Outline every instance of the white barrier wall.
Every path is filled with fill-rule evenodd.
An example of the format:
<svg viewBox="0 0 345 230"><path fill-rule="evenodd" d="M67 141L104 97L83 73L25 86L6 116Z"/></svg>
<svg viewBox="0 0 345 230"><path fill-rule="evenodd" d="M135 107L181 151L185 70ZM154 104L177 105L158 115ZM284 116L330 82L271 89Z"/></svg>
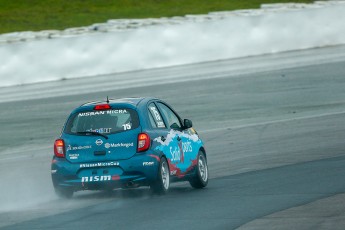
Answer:
<svg viewBox="0 0 345 230"><path fill-rule="evenodd" d="M142 69L241 57L253 55L334 45L345 44L345 1L331 1L329 2L320 2L310 5L303 4L267 5L259 10L253 10L212 13L207 15L191 16L167 19L125 20L111 20L104 24L99 24L81 28L62 31L51 31L16 33L0 35L0 86L6 86L71 78L100 75Z"/></svg>

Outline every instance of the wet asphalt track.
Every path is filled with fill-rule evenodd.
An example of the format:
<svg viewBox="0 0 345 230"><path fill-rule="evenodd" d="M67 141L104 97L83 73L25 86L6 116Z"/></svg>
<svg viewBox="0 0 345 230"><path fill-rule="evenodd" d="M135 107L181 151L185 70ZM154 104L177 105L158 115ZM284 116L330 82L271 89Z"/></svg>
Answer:
<svg viewBox="0 0 345 230"><path fill-rule="evenodd" d="M262 72L235 75L230 72L222 72L222 77L132 88L96 92L31 100L1 103L0 120L1 129L0 176L1 189L0 226L4 229L204 229L233 229L253 220L275 212L314 201L321 198L345 192L345 184L343 179L345 174L345 141L345 60L331 60L327 63ZM174 184L170 193L165 196L152 196L146 188L126 191L117 190L110 194L99 192L77 192L73 200L58 200L52 193L49 170L53 139L58 135L65 118L71 109L85 101L104 98L107 94L114 98L132 96L154 96L164 99L174 107L183 117L192 119L206 143L211 179L208 188L201 190L194 190L186 183ZM79 80L72 80L55 83L49 83L49 87L68 85ZM229 63L222 62L214 69L215 75ZM21 87L13 87L17 91Z"/></svg>
<svg viewBox="0 0 345 230"><path fill-rule="evenodd" d="M167 196L151 196L147 190L141 189L125 191L114 191L110 196L102 193L80 196L76 198L80 202L87 201L91 198L100 202L86 208L73 209L56 215L35 219L3 228L6 229L142 229L233 229L247 222L259 217L294 206L305 204L320 198L345 191L343 180L345 173L345 156L328 160L318 161L266 170L223 177L211 180L209 188L202 190L194 190L185 185L175 186ZM105 203L103 199L109 200Z"/></svg>

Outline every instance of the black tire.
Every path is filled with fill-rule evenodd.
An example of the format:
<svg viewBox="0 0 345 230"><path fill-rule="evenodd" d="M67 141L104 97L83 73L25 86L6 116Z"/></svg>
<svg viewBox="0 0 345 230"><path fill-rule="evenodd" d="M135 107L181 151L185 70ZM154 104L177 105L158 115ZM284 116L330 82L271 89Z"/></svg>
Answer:
<svg viewBox="0 0 345 230"><path fill-rule="evenodd" d="M69 199L73 197L74 190L70 188L67 188L55 187L55 192L58 197L61 198L65 199Z"/></svg>
<svg viewBox="0 0 345 230"><path fill-rule="evenodd" d="M160 161L158 172L157 179L150 187L151 189L154 193L162 195L167 193L170 187L170 172L168 163L165 157L162 157Z"/></svg>
<svg viewBox="0 0 345 230"><path fill-rule="evenodd" d="M191 186L194 188L199 189L206 187L208 183L209 174L208 171L207 160L205 154L201 151L199 151L197 158L198 159L198 163L197 163L195 176L189 181Z"/></svg>

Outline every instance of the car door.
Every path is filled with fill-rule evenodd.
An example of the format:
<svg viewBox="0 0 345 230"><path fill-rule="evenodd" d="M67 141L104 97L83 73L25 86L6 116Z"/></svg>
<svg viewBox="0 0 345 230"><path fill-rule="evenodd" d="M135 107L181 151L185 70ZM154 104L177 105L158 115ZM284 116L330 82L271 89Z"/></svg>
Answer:
<svg viewBox="0 0 345 230"><path fill-rule="evenodd" d="M156 134L156 138L153 139L153 147L156 151L160 151L166 156L169 166L170 171L170 175L181 175L181 170L176 166L180 161L180 155L179 148L180 140L177 132L176 132L169 127L169 123L167 121L163 116L161 110L159 110L157 106L157 102L151 102L148 106L149 117L151 125Z"/></svg>
<svg viewBox="0 0 345 230"><path fill-rule="evenodd" d="M180 117L166 104L162 102L156 102L157 106L163 117L165 123L169 131L165 141L168 143L164 143L167 145L164 152L169 159L170 160L171 174L179 177L183 177L191 171L192 166L196 164L196 155L198 150L194 149L193 150L193 146L190 134L188 130L183 130L183 126Z"/></svg>

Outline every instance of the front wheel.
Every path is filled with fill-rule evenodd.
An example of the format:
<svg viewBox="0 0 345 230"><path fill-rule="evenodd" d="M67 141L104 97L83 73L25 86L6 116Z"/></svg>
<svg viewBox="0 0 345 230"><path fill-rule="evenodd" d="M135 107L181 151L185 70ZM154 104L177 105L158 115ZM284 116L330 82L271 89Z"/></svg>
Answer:
<svg viewBox="0 0 345 230"><path fill-rule="evenodd" d="M199 150L198 157L198 161L197 163L195 176L190 180L190 183L193 188L198 188L198 189L206 187L208 183L208 170L207 161L204 153L200 151Z"/></svg>
<svg viewBox="0 0 345 230"><path fill-rule="evenodd" d="M160 161L157 179L155 183L154 183L150 186L154 193L161 194L165 194L169 190L170 184L170 173L168 163L166 159L167 158L162 157Z"/></svg>

